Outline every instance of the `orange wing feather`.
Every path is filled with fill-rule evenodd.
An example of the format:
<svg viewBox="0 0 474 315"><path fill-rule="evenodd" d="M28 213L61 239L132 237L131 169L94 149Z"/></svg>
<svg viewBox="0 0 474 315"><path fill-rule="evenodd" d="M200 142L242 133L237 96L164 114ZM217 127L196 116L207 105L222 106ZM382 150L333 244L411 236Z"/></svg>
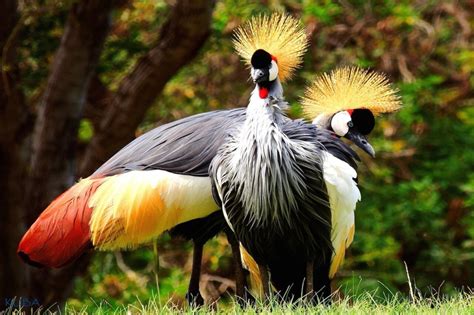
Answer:
<svg viewBox="0 0 474 315"><path fill-rule="evenodd" d="M32 265L53 267L58 268L65 265L81 255L90 243L90 235L89 222L92 214L92 210L88 204L89 199L103 182L102 178L96 179L86 179L82 180L55 199L38 218L23 237L18 247L18 253L21 258Z"/></svg>

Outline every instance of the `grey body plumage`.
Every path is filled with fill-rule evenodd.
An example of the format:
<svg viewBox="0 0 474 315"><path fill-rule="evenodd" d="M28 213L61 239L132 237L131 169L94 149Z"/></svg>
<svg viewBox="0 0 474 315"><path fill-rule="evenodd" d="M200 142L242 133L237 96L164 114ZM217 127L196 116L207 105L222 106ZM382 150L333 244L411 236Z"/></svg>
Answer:
<svg viewBox="0 0 474 315"><path fill-rule="evenodd" d="M230 185L229 190L238 195L238 200L241 204L247 227L251 229L270 224L281 228L286 224L290 225L295 224L295 215L291 212L298 211L298 200L308 199L308 174L304 174L304 168L314 169L311 175L314 179L313 186L320 190L316 196L311 196L318 200L320 207L328 208L328 200L324 190L324 182L321 169L317 166L322 164L320 151L322 147L315 139L312 126L303 124L296 124L290 139L280 128L285 124L287 128L292 125L281 112L280 106L287 103L280 99L273 99L269 106L269 110L251 106L247 110L247 118L240 131L230 135L227 142L223 145L211 166L211 173L215 173L221 185ZM319 221L329 224L327 220L319 217ZM262 110L261 114L253 113ZM315 212L316 218L320 214Z"/></svg>

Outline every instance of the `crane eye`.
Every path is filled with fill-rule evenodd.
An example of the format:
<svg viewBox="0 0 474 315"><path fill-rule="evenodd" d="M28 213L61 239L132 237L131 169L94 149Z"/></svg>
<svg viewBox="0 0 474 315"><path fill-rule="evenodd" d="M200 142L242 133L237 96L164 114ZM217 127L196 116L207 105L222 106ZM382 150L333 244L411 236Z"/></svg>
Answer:
<svg viewBox="0 0 474 315"><path fill-rule="evenodd" d="M335 134L341 137L345 136L349 130L351 126L348 124L352 124L351 118L350 114L346 111L342 111L337 113L332 117L331 122L331 127Z"/></svg>

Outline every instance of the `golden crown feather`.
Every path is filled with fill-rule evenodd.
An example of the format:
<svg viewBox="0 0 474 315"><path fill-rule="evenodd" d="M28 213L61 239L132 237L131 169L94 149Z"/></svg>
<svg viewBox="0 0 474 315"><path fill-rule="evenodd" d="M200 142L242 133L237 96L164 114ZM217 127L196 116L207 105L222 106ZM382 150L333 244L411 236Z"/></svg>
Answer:
<svg viewBox="0 0 474 315"><path fill-rule="evenodd" d="M279 80L284 81L290 78L296 68L298 68L302 62L304 54L308 46L308 39L304 28L298 19L294 18L287 14L283 13L274 13L270 15L263 15L253 18L235 31L233 43L237 52L249 67L251 64L251 57L256 50L262 49L276 57L279 70Z"/></svg>
<svg viewBox="0 0 474 315"><path fill-rule="evenodd" d="M397 89L393 88L386 76L380 73L370 71L353 66L338 68L329 73L324 73L316 78L316 79L306 90L305 95L302 99L303 112L309 119L313 119L321 114L330 114L345 110L363 108L368 109L375 115L396 111L402 106L400 98Z"/></svg>

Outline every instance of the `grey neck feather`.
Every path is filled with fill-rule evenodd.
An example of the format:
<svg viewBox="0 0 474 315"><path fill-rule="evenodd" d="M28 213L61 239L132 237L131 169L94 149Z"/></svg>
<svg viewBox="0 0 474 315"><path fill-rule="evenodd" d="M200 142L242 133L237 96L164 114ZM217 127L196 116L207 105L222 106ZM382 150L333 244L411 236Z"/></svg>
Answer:
<svg viewBox="0 0 474 315"><path fill-rule="evenodd" d="M318 127L318 128L330 130L331 119L333 115L331 114L320 114L314 119L312 123Z"/></svg>
<svg viewBox="0 0 474 315"><path fill-rule="evenodd" d="M229 181L239 193L245 216L250 220L252 226L258 226L265 222L279 225L291 221L292 212L296 207L297 199L303 197L306 189L303 175L295 160L295 156L305 157L313 161L318 159L312 155L313 145L309 143L297 142L290 139L282 132L281 125L286 118L281 109L288 107L283 98L283 90L278 80L266 99L260 99L257 86L253 92L247 110L246 121L230 145L230 152L233 152L229 164Z"/></svg>

